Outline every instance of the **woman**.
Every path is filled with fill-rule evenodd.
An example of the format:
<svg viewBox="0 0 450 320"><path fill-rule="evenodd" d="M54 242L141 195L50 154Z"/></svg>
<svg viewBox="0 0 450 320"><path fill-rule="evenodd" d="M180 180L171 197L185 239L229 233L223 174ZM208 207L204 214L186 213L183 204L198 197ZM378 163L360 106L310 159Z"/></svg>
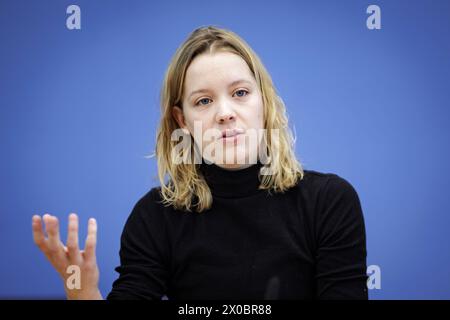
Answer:
<svg viewBox="0 0 450 320"><path fill-rule="evenodd" d="M170 299L367 299L366 244L364 220L358 196L351 184L337 175L303 169L294 154L294 141L288 125L283 102L277 95L269 75L258 57L243 39L231 31L211 26L196 29L176 52L167 70L161 92L162 116L157 138L156 155L161 186L153 188L136 203L125 225L121 238L119 275L107 299L160 299L165 295ZM81 290L65 288L68 299L102 299L98 286L99 273L95 258L96 222L90 218L85 251L78 249L78 223L76 214L70 214L67 247L59 240L58 218L46 214L43 218L48 238L45 237L40 216L33 216L34 240L63 278L68 280L67 267L76 264L81 272Z"/></svg>

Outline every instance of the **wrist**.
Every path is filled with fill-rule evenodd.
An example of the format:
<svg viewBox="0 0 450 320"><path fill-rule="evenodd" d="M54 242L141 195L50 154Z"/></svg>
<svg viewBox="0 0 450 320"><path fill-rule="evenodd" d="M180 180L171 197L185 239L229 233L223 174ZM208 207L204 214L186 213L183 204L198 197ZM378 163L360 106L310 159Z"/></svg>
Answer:
<svg viewBox="0 0 450 320"><path fill-rule="evenodd" d="M83 290L76 290L78 289L66 290L67 301L68 300L103 300L103 298L99 289L97 288L94 290L87 290L89 291Z"/></svg>

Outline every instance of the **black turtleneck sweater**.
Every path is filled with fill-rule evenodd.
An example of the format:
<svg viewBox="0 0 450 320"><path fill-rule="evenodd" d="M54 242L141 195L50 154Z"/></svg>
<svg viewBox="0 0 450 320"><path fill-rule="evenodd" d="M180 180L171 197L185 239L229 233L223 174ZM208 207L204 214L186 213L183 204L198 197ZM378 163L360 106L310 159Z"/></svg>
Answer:
<svg viewBox="0 0 450 320"><path fill-rule="evenodd" d="M201 213L179 211L161 204L160 187L153 188L136 203L125 225L121 238L120 260L122 264L115 270L120 274L107 298L112 299L160 299L165 295L169 299L355 299L367 299L366 252L366 242L364 220L358 195L349 182L335 174L304 170L305 176L296 186L283 193L269 193L264 190L258 190L258 173L261 165L257 164L241 170L232 171L204 163L199 166L213 194L213 203L210 209Z"/></svg>

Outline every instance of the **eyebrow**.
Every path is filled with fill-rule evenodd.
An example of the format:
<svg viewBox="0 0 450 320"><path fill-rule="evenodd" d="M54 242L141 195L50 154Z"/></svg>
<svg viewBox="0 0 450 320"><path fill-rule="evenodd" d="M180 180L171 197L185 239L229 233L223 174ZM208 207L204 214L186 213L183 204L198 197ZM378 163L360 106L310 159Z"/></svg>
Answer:
<svg viewBox="0 0 450 320"><path fill-rule="evenodd" d="M229 87L231 87L237 84L242 83L246 83L251 84L253 83L245 79L239 79L234 81L229 84ZM200 90L196 90L190 93L189 98L191 98L193 94L207 92L210 90L206 89L198 89Z"/></svg>

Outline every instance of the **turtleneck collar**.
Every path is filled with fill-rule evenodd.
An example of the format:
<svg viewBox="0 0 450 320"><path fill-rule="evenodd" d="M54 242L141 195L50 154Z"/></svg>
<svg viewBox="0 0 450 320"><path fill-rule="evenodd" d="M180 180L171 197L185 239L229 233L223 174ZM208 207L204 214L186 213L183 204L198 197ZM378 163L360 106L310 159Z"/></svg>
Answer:
<svg viewBox="0 0 450 320"><path fill-rule="evenodd" d="M232 198L245 197L262 191L258 189L260 183L259 176L259 172L262 165L260 162L253 164L246 168L231 170L225 169L215 164L209 164L204 161L200 164L200 169L207 183L211 190L213 196Z"/></svg>

